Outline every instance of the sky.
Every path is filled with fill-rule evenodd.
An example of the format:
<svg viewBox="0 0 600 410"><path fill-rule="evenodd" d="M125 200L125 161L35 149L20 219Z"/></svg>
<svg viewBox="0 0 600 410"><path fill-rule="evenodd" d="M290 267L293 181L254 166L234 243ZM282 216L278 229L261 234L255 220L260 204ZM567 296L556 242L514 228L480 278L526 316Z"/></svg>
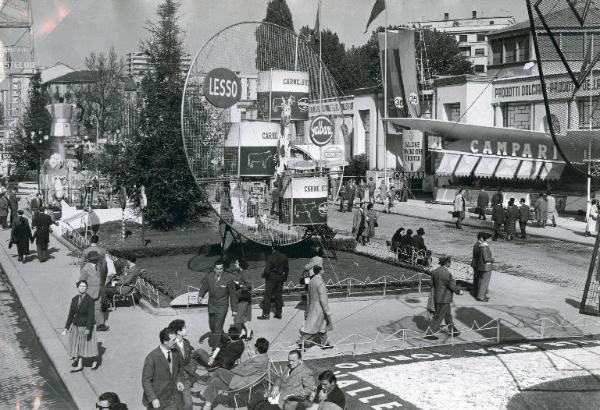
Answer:
<svg viewBox="0 0 600 410"><path fill-rule="evenodd" d="M160 0L31 0L33 11L37 66L47 66L62 62L76 68L82 69L84 58L92 51L105 51L114 46L118 54L123 55L128 52L137 51L140 40L147 37L147 32L144 28L146 20L156 20L156 6ZM194 55L211 36L229 25L244 21L259 21L264 18L268 0L180 0L180 24L186 30L185 45L189 53ZM481 16L514 16L517 22L527 19L525 0L387 0L388 24L398 24L428 20L442 20L444 12L450 12L450 18L469 18L473 9ZM365 44L371 33L363 34L368 17L375 0L321 0L321 28L335 31L347 47ZM287 0L296 30L305 25L314 26L318 0ZM384 24L385 18L383 12L372 25L371 29Z"/></svg>

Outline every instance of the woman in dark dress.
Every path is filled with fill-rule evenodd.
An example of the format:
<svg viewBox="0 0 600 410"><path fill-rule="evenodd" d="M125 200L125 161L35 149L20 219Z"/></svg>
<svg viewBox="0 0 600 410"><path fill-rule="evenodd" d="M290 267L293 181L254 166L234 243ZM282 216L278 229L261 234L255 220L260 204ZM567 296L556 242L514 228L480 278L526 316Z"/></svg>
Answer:
<svg viewBox="0 0 600 410"><path fill-rule="evenodd" d="M252 282L249 274L246 270L248 267L248 263L244 260L237 259L235 262L235 266L238 272L235 282L237 290L238 304L237 312L234 318L234 323L238 329L242 331L241 339L251 340L253 337L253 332L250 327L249 322L251 321L252 305Z"/></svg>
<svg viewBox="0 0 600 410"><path fill-rule="evenodd" d="M94 327L95 322L94 315L94 299L87 294L87 281L81 280L76 283L78 290L78 294L72 299L67 320L62 335L64 336L69 332L69 343L68 348L70 356L74 360L73 365L74 369L70 372L77 372L83 370L83 358L92 358L93 362L91 367L92 371L98 368L98 349Z"/></svg>
<svg viewBox="0 0 600 410"><path fill-rule="evenodd" d="M23 215L23 210L18 210L18 217L13 219L11 236L9 244L9 248L14 244L16 244L18 253L18 261L25 263L25 258L29 253L29 243L32 238L31 230L29 224L27 220Z"/></svg>

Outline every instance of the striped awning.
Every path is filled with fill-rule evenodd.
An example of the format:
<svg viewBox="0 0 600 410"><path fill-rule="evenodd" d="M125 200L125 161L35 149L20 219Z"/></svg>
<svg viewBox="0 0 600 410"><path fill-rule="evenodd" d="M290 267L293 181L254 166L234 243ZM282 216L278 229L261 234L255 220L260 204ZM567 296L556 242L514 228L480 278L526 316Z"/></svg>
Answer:
<svg viewBox="0 0 600 410"><path fill-rule="evenodd" d="M498 165L494 176L497 178L510 179L514 178L516 172L519 165L521 161L518 159L513 159L503 158Z"/></svg>
<svg viewBox="0 0 600 410"><path fill-rule="evenodd" d="M439 166L436 171L437 176L452 176L459 160L461 156L460 154L448 153L444 153L444 155Z"/></svg>
<svg viewBox="0 0 600 410"><path fill-rule="evenodd" d="M536 179L540 171L540 170L544 163L543 161L536 161L522 160L516 176L517 179Z"/></svg>
<svg viewBox="0 0 600 410"><path fill-rule="evenodd" d="M455 171L454 170L454 175L458 177L466 177L470 176L474 169L480 158L480 157L476 156L466 155L462 155L462 156Z"/></svg>
<svg viewBox="0 0 600 410"><path fill-rule="evenodd" d="M555 180L559 179L564 169L565 164L561 163L545 162L543 166L540 171L539 178L545 180Z"/></svg>
<svg viewBox="0 0 600 410"><path fill-rule="evenodd" d="M492 177L500 159L495 157L482 157L477 166L475 170L475 176L480 177L490 178Z"/></svg>

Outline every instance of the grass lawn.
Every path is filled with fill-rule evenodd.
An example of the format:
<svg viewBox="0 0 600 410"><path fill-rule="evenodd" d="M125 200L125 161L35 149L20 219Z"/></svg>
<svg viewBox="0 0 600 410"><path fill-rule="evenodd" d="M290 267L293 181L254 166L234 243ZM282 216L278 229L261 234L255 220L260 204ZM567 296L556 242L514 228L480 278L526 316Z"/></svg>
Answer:
<svg viewBox="0 0 600 410"><path fill-rule="evenodd" d="M162 281L170 287L176 296L188 292L188 285L198 287L202 279L211 269L215 260L219 258L218 246L214 246L208 253L199 255L180 255L140 258L137 262L139 266L145 269L153 281ZM398 278L411 276L415 273L407 269L374 260L368 257L346 252L337 252L337 260L325 259L323 276L326 282L330 280L335 283L347 278L353 278L363 281L368 277L373 280L383 276L390 276ZM248 259L249 266L248 270L251 275L255 288L265 283L261 277L264 267L264 254L252 253ZM297 284L301 277L304 265L308 262L309 258L303 257L290 257L289 261L290 269L289 280ZM170 298L165 297L165 307L170 302Z"/></svg>

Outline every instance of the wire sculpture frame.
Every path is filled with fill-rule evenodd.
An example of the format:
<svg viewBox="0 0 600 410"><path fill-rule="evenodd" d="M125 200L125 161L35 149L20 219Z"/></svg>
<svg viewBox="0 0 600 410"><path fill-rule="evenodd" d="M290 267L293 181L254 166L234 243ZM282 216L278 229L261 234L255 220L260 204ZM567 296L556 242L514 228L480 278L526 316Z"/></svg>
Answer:
<svg viewBox="0 0 600 410"><path fill-rule="evenodd" d="M308 177L321 181L344 172L312 158L323 149L312 145L309 139L311 120L321 115L326 115L333 127L331 142L337 145L347 137L343 127L344 119L336 82L319 57L304 40L291 30L270 23L258 22L242 22L225 28L213 36L197 53L192 62L185 82L181 113L183 145L192 175L205 192L209 203L223 224L249 240L268 245L287 245L296 243L311 235L305 225L323 224L322 218L314 218L326 214L326 199L294 205L283 196L293 178ZM237 75L241 85L239 101L229 108L219 108L208 101L204 83L210 71L223 67ZM270 82L276 73L299 73L307 78L308 92L299 96L290 91L270 91ZM308 222L300 223L291 215L308 217ZM276 198L272 191L277 182L280 197ZM227 228L221 227L223 238ZM265 143L264 139L271 139L271 143Z"/></svg>
<svg viewBox="0 0 600 410"><path fill-rule="evenodd" d="M543 120L544 129L551 137L558 152L567 164L579 173L589 177L600 177L598 167L590 167L587 162L592 158L600 158L600 98L597 94L600 87L600 16L600 10L588 0L527 0L527 6L546 115Z"/></svg>

